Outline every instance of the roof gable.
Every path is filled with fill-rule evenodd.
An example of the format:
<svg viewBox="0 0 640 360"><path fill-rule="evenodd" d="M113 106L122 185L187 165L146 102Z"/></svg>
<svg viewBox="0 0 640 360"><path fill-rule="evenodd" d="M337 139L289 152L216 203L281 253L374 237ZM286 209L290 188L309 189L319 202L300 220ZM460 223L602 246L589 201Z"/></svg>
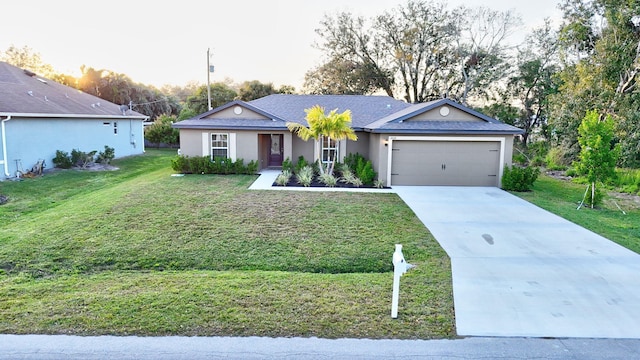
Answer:
<svg viewBox="0 0 640 360"><path fill-rule="evenodd" d="M474 115L456 108L444 104L425 111L403 121L473 121L486 122L486 120L480 118Z"/></svg>
<svg viewBox="0 0 640 360"><path fill-rule="evenodd" d="M31 116L35 114L50 117L81 116L98 117L103 116L107 117L146 118L145 115L129 110L128 106L122 106L58 83L4 62L0 62L0 113L13 116L27 115Z"/></svg>
<svg viewBox="0 0 640 360"><path fill-rule="evenodd" d="M235 100L192 118L178 122L172 125L175 128L208 129L238 129L255 130L259 129L282 130L287 129L285 120L280 117L241 100Z"/></svg>
<svg viewBox="0 0 640 360"><path fill-rule="evenodd" d="M449 99L440 99L431 102L416 104L378 120L366 126L367 130L373 132L395 132L418 133L499 133L520 134L522 130L494 119Z"/></svg>
<svg viewBox="0 0 640 360"><path fill-rule="evenodd" d="M267 116L264 112L255 110L255 107L248 107L241 103L239 103L232 106L227 107L218 111L202 117L204 119L226 119L249 120L272 120L272 116Z"/></svg>

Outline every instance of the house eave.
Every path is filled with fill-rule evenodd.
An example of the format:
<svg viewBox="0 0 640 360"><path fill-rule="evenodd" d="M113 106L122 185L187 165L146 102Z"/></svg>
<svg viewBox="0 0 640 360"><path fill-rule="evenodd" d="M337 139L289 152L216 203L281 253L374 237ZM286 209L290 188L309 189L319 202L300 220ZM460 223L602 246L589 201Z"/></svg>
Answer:
<svg viewBox="0 0 640 360"><path fill-rule="evenodd" d="M145 120L150 118L147 116L123 115L111 115L103 114L105 115L93 114L62 114L40 113L12 113L0 112L0 117L25 118L59 118L94 119L134 119Z"/></svg>
<svg viewBox="0 0 640 360"><path fill-rule="evenodd" d="M182 129L207 130L207 129L216 130L233 130L256 131L263 131L267 130L276 131L289 131L286 126L281 127L267 126L253 126L249 127L235 126L224 125L220 126L204 125L185 125L181 126L177 123L172 125L173 128Z"/></svg>
<svg viewBox="0 0 640 360"><path fill-rule="evenodd" d="M502 131L498 130L419 130L397 129L365 129L366 132L381 134L394 134L437 135L447 134L456 135L516 135L523 134L525 131L514 131L506 130Z"/></svg>

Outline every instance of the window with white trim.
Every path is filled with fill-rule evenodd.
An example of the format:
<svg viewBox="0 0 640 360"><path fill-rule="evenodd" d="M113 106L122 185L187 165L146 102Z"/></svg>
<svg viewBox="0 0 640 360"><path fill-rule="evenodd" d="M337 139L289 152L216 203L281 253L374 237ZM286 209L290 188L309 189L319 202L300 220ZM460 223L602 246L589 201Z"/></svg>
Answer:
<svg viewBox="0 0 640 360"><path fill-rule="evenodd" d="M324 137L324 135L321 139L321 146L322 162L325 163L334 162L338 161L339 151L339 146L338 141L334 140L329 137Z"/></svg>
<svg viewBox="0 0 640 360"><path fill-rule="evenodd" d="M211 158L212 160L219 157L222 158L229 158L229 135L225 133L211 133Z"/></svg>

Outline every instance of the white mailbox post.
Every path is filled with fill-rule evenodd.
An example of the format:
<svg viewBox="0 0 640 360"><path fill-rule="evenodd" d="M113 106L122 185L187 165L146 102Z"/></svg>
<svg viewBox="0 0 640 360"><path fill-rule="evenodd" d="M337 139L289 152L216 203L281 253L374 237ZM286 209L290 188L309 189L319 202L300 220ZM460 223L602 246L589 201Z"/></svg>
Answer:
<svg viewBox="0 0 640 360"><path fill-rule="evenodd" d="M394 275L393 286L392 303L391 318L397 318L398 308L399 295L400 277L408 270L416 266L405 262L404 256L402 252L402 244L395 244L395 251L392 259L394 267Z"/></svg>

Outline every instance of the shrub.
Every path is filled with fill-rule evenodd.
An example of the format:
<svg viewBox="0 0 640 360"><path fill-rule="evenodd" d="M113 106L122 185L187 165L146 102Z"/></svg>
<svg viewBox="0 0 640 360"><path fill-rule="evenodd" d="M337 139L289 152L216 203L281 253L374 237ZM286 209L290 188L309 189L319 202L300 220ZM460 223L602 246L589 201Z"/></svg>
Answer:
<svg viewBox="0 0 640 360"><path fill-rule="evenodd" d="M366 159L361 154L357 153L350 153L344 157L344 164L348 166L351 170L357 173L358 162L361 161L366 161Z"/></svg>
<svg viewBox="0 0 640 360"><path fill-rule="evenodd" d="M377 174L373 169L372 163L359 153L351 153L344 157L344 164L361 180L363 184L369 185L373 184L374 179L376 178ZM341 171L343 173L345 172Z"/></svg>
<svg viewBox="0 0 640 360"><path fill-rule="evenodd" d="M564 170L568 167L564 163L564 152L560 147L555 147L550 149L545 157L546 168L549 170Z"/></svg>
<svg viewBox="0 0 640 360"><path fill-rule="evenodd" d="M289 157L288 157L283 161L282 165L282 169L283 171L287 171L291 172L293 169L293 165Z"/></svg>
<svg viewBox="0 0 640 360"><path fill-rule="evenodd" d="M59 150L56 150L56 155L53 159L53 163L55 167L66 169L71 168L73 165L71 158L67 152Z"/></svg>
<svg viewBox="0 0 640 360"><path fill-rule="evenodd" d="M106 145L104 147L104 151L99 152L96 158L96 163L110 164L111 160L113 160L115 156L115 149Z"/></svg>
<svg viewBox="0 0 640 360"><path fill-rule="evenodd" d="M296 176L297 182L302 185L306 187L310 186L313 180L313 178L314 172L312 167L307 165L299 170Z"/></svg>
<svg viewBox="0 0 640 360"><path fill-rule="evenodd" d="M384 180L380 179L377 179L373 182L373 186L380 189L384 187Z"/></svg>
<svg viewBox="0 0 640 360"><path fill-rule="evenodd" d="M367 185L371 185L378 174L373 170L373 167L371 161L364 161L363 159L359 159L356 171L357 177L361 180L363 184Z"/></svg>
<svg viewBox="0 0 640 360"><path fill-rule="evenodd" d="M531 161L530 165L537 166L544 166L545 164L545 158L541 155L535 155Z"/></svg>
<svg viewBox="0 0 640 360"><path fill-rule="evenodd" d="M171 162L171 166L174 171L181 173L189 173L191 172L189 168L189 161L187 156L183 156L177 155L179 156L174 157Z"/></svg>
<svg viewBox="0 0 640 360"><path fill-rule="evenodd" d="M246 168L244 165L244 160L241 158L237 158L233 165L234 173L237 174L245 174L246 172Z"/></svg>
<svg viewBox="0 0 640 360"><path fill-rule="evenodd" d="M78 167L85 168L94 163L94 157L97 152L98 151L84 152L77 149L73 149L71 153L71 160L73 165Z"/></svg>
<svg viewBox="0 0 640 360"><path fill-rule="evenodd" d="M565 173L566 176L574 177L578 175L577 172L577 170L573 167L571 167L567 169Z"/></svg>
<svg viewBox="0 0 640 360"><path fill-rule="evenodd" d="M541 172L538 167L506 167L502 179L502 186L504 190L515 191L530 191L533 184Z"/></svg>
<svg viewBox="0 0 640 360"><path fill-rule="evenodd" d="M309 165L304 156L299 156L295 167L295 171L294 171L296 174L300 172L301 170Z"/></svg>
<svg viewBox="0 0 640 360"><path fill-rule="evenodd" d="M257 161L255 160L251 160L253 161L250 161L246 168L246 174L253 175L251 174L256 174L258 171L258 167L259 165Z"/></svg>
<svg viewBox="0 0 640 360"><path fill-rule="evenodd" d="M282 186L286 186L290 180L292 174L290 170L284 170L276 177L275 182L276 184Z"/></svg>
<svg viewBox="0 0 640 360"><path fill-rule="evenodd" d="M330 187L335 187L337 183L337 180L335 176L331 174L327 173L324 173L319 176L320 183L321 182L327 186Z"/></svg>
<svg viewBox="0 0 640 360"><path fill-rule="evenodd" d="M179 155L172 159L171 165L173 170L181 173L206 174L255 174L258 169L258 162L253 160L245 167L243 159L238 159L234 161L229 158L216 157L213 161L207 156L197 157L190 157L182 155Z"/></svg>
<svg viewBox="0 0 640 360"><path fill-rule="evenodd" d="M527 160L528 161L525 155L523 154L518 153L513 155L513 163L523 165L527 164Z"/></svg>

